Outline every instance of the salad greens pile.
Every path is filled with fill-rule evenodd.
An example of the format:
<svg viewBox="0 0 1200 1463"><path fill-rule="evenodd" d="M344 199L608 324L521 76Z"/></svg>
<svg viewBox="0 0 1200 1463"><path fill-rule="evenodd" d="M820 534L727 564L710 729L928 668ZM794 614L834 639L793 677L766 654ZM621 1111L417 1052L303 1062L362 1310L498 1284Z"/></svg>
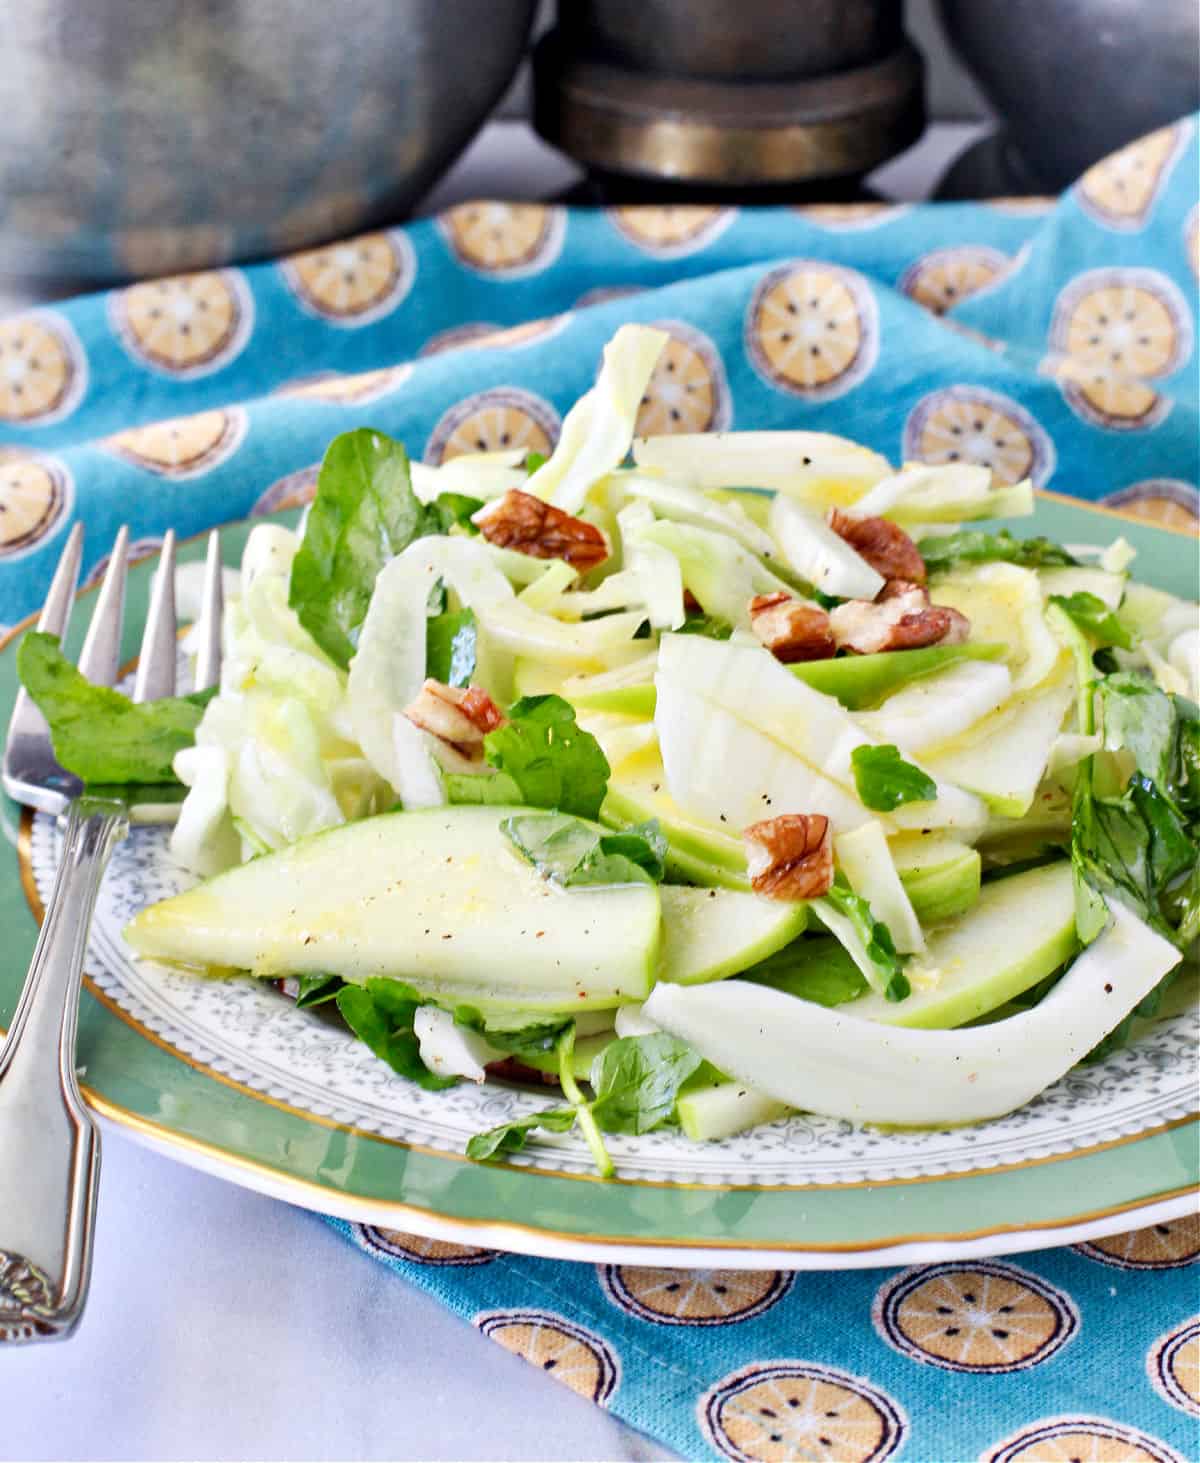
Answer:
<svg viewBox="0 0 1200 1463"><path fill-rule="evenodd" d="M694 1138L718 1138L794 1105L861 1121L947 1121L996 1115L1052 1083L1092 1048L1108 1051L1158 1008L1200 936L1200 642L1196 606L1130 581L1124 541L1101 553L982 524L1033 512L1031 485L996 485L980 466L891 466L871 450L818 433L724 433L718 437L634 438L638 406L666 336L630 325L610 341L596 385L569 413L552 454L486 453L428 467L383 433L364 427L333 439L301 527L256 526L227 606L220 691L142 705L84 682L47 635L25 637L18 672L50 723L59 761L89 783L180 781L188 790L170 845L176 860L204 877L205 921L192 890L142 912L126 933L140 955L285 981L300 1008L332 1014L398 1075L432 1090L498 1073L557 1081L563 1101L517 1113L467 1144L474 1159L517 1152L536 1134L581 1134L603 1175L613 1172L608 1141L678 1123ZM903 584L906 638L889 642L889 561L834 531L825 515L835 507L923 566L924 588ZM965 643L919 638L923 605L955 610ZM981 1077L968 1095L956 1085L956 1053L968 1051ZM416 715L418 697L434 695L440 722ZM793 1052L813 1053L801 1082Z"/></svg>

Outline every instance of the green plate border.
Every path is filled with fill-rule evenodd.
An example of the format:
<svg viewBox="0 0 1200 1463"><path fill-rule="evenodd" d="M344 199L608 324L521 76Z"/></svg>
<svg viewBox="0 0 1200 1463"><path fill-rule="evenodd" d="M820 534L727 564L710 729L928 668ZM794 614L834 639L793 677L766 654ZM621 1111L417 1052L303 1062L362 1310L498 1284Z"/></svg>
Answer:
<svg viewBox="0 0 1200 1463"><path fill-rule="evenodd" d="M550 1174L515 1165L476 1165L462 1157L383 1139L299 1112L183 1058L137 1026L90 985L81 1002L78 1054L88 1101L102 1116L179 1159L314 1209L517 1250L601 1258L642 1249L661 1260L673 1249L682 1264L700 1250L748 1261L828 1265L882 1263L891 1251L985 1253L1054 1242L1066 1229L1098 1234L1129 1227L1132 1218L1187 1211L1200 1179L1197 1118L1189 1117L1079 1152L973 1173L866 1184L788 1187L716 1186ZM1051 494L1040 494L1036 517L1010 526L1069 542L1102 542L1120 532L1138 549L1138 577L1181 595L1193 594L1200 549L1198 540ZM0 867L0 922L9 956L0 970L0 1026L10 1021L38 927L17 857ZM151 565L146 561L131 572L123 654L132 658L146 605ZM5 726L16 690L15 651L20 625L0 645L0 727ZM15 846L29 817L4 798L0 821ZM222 529L224 557L235 564L251 522ZM87 614L77 613L67 646L77 652ZM181 561L200 559L203 541L182 545Z"/></svg>

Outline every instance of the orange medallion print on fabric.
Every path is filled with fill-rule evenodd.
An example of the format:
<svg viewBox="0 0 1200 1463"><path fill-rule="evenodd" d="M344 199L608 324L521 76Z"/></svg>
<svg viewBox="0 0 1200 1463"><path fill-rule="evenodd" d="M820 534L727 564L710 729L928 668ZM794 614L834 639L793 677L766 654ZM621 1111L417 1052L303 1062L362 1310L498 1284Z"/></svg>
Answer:
<svg viewBox="0 0 1200 1463"><path fill-rule="evenodd" d="M1200 1317L1195 1317L1160 1338L1151 1349L1147 1357L1147 1370L1152 1386L1171 1405L1195 1417L1200 1417Z"/></svg>
<svg viewBox="0 0 1200 1463"><path fill-rule="evenodd" d="M1147 222L1150 212L1186 141L1190 128L1185 122L1152 132L1102 159L1084 173L1074 187L1075 196L1083 211L1096 221L1110 228L1125 231L1141 230Z"/></svg>
<svg viewBox="0 0 1200 1463"><path fill-rule="evenodd" d="M1171 405L1147 383L1175 371L1192 353L1192 330L1189 306L1171 280L1157 271L1145 269L1092 269L1076 278L1058 295L1048 335L1053 355L1043 368L1056 377L1072 409L1086 420L1115 430L1157 425Z"/></svg>
<svg viewBox="0 0 1200 1463"><path fill-rule="evenodd" d="M855 231L874 228L904 215L908 210L908 206L887 203L882 201L867 201L838 204L817 204L795 205L795 211L819 227L831 231Z"/></svg>
<svg viewBox="0 0 1200 1463"><path fill-rule="evenodd" d="M1161 1440L1105 1418L1066 1416L1041 1420L1013 1434L982 1456L980 1463L1185 1463L1175 1451Z"/></svg>
<svg viewBox="0 0 1200 1463"><path fill-rule="evenodd" d="M425 461L436 466L460 455L498 451L549 454L557 438L560 423L554 408L542 399L517 388L499 387L472 395L448 409L438 421L426 446Z"/></svg>
<svg viewBox="0 0 1200 1463"><path fill-rule="evenodd" d="M515 277L535 272L551 263L561 248L566 226L566 215L563 209L540 204L482 200L462 203L439 216L438 225L459 262L475 271L498 277Z"/></svg>
<svg viewBox="0 0 1200 1463"><path fill-rule="evenodd" d="M901 291L933 313L940 315L965 299L994 283L1003 275L1010 263L1008 256L993 248L980 245L968 245L936 250L919 258L900 278L899 287Z"/></svg>
<svg viewBox="0 0 1200 1463"><path fill-rule="evenodd" d="M1136 483L1107 496L1101 500L1106 506L1114 507L1131 516L1149 521L1168 528L1195 533L1200 532L1200 491L1196 486L1178 479L1152 478Z"/></svg>
<svg viewBox="0 0 1200 1463"><path fill-rule="evenodd" d="M472 1322L483 1334L587 1399L600 1405L606 1405L618 1385L621 1373L618 1358L606 1341L594 1333L552 1312L536 1310L501 1310L478 1314Z"/></svg>
<svg viewBox="0 0 1200 1463"><path fill-rule="evenodd" d="M982 387L962 385L935 391L920 400L909 415L903 431L903 456L907 460L938 464L964 462L987 466L998 480L1012 485L1030 477L1039 487L1050 479L1057 460L1052 440L1024 407L1007 397Z"/></svg>
<svg viewBox="0 0 1200 1463"><path fill-rule="evenodd" d="M395 390L406 381L412 372L412 364L406 362L365 372L349 374L330 372L303 378L278 388L275 394L341 406L355 406L375 401Z"/></svg>
<svg viewBox="0 0 1200 1463"><path fill-rule="evenodd" d="M760 283L752 299L746 320L745 345L752 363L770 384L811 401L840 397L870 373L878 354L878 320L875 299L865 279L854 271L812 260L797 260L769 272Z"/></svg>
<svg viewBox="0 0 1200 1463"><path fill-rule="evenodd" d="M599 1267L600 1284L611 1302L639 1319L669 1325L694 1326L716 1326L744 1321L760 1315L776 1304L790 1289L794 1278L790 1273L777 1271L691 1270L609 1265Z"/></svg>
<svg viewBox="0 0 1200 1463"><path fill-rule="evenodd" d="M701 1398L696 1415L702 1432L719 1453L740 1463L790 1463L794 1460L816 1460L820 1463L881 1463L899 1449L908 1430L907 1418L897 1403L865 1380L831 1368L793 1360L748 1365L724 1378Z"/></svg>
<svg viewBox="0 0 1200 1463"><path fill-rule="evenodd" d="M280 267L285 281L307 311L333 324L348 327L370 324L391 312L409 292L417 272L416 257L410 242L401 230L366 234L299 253L281 262Z"/></svg>
<svg viewBox="0 0 1200 1463"><path fill-rule="evenodd" d="M369 1225L354 1225L353 1237L361 1247L372 1253L428 1266L454 1267L475 1266L488 1263L496 1258L496 1252L482 1248Z"/></svg>
<svg viewBox="0 0 1200 1463"><path fill-rule="evenodd" d="M700 250L726 229L736 216L737 209L713 205L687 205L641 206L613 207L607 211L608 218L621 235L644 252L659 258L677 258Z"/></svg>
<svg viewBox="0 0 1200 1463"><path fill-rule="evenodd" d="M107 450L135 466L170 479L186 479L204 474L228 459L243 441L247 425L246 414L239 407L209 411L127 430L113 435L102 444Z"/></svg>
<svg viewBox="0 0 1200 1463"><path fill-rule="evenodd" d="M1141 1229L1079 1244L1075 1248L1079 1254L1117 1268L1135 1270L1173 1269L1193 1264L1200 1258L1200 1215L1189 1215L1180 1219L1167 1221Z"/></svg>
<svg viewBox="0 0 1200 1463"><path fill-rule="evenodd" d="M240 272L223 270L170 277L141 283L109 295L110 320L124 347L135 359L165 374L185 379L204 375L223 367L239 353L248 339L253 321L253 299Z"/></svg>
<svg viewBox="0 0 1200 1463"><path fill-rule="evenodd" d="M0 421L26 426L46 425L64 418L75 408L86 386L87 370L85 355L72 327L65 320L49 312L40 311L0 320Z"/></svg>
<svg viewBox="0 0 1200 1463"><path fill-rule="evenodd" d="M713 342L699 331L681 321L654 321L654 327L668 332L669 338L659 357L642 398L635 424L635 436L650 436L674 433L695 433L724 430L729 426L731 415L730 397L720 356Z"/></svg>
<svg viewBox="0 0 1200 1463"><path fill-rule="evenodd" d="M11 448L0 450L0 561L16 558L31 551L53 534L70 510L73 499L72 477L64 464L53 458Z"/></svg>
<svg viewBox="0 0 1200 1463"><path fill-rule="evenodd" d="M1038 1277L1008 1265L983 1261L913 1268L895 1277L878 1290L871 1313L876 1330L889 1345L913 1359L957 1372L1002 1373L1028 1368L1047 1360L1072 1338L1080 1325L1077 1311L1070 1298Z"/></svg>

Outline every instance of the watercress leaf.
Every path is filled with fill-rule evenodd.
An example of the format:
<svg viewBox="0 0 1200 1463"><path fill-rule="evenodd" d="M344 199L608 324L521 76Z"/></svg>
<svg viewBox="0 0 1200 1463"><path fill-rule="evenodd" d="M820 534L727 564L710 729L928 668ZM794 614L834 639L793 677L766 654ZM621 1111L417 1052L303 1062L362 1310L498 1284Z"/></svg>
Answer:
<svg viewBox="0 0 1200 1463"><path fill-rule="evenodd" d="M600 745L591 734L577 726L574 707L557 695L523 697L511 707L506 723L484 737L484 754L489 765L510 776L521 791L520 801L532 807L551 808L589 818L596 818L607 789L610 767Z"/></svg>
<svg viewBox="0 0 1200 1463"><path fill-rule="evenodd" d="M370 978L362 985L347 984L334 996L338 1010L352 1031L382 1060L398 1073L428 1090L440 1090L453 1085L457 1079L441 1077L426 1068L420 1057L418 1039L413 1028L413 1018L423 999L416 991L401 982L385 978Z"/></svg>
<svg viewBox="0 0 1200 1463"><path fill-rule="evenodd" d="M297 977L298 990L296 998L297 1008L312 1008L335 999L345 984L339 976L320 973L314 974L303 974Z"/></svg>
<svg viewBox="0 0 1200 1463"><path fill-rule="evenodd" d="M303 538L292 567L288 602L322 649L340 666L346 667L354 653L376 579L383 566L413 540L435 530L436 525L412 491L407 455L401 443L372 428L361 428L335 436L325 452Z"/></svg>
<svg viewBox="0 0 1200 1463"><path fill-rule="evenodd" d="M822 904L827 905L850 922L856 944L860 943L863 954L874 972L873 984L889 1001L901 1001L910 994L911 985L903 970L903 963L897 953L892 935L887 925L875 919L868 902L854 891L839 877L823 897L813 903L819 916Z"/></svg>
<svg viewBox="0 0 1200 1463"><path fill-rule="evenodd" d="M1048 602L1062 609L1083 631L1103 645L1114 646L1128 650L1133 648L1134 640L1130 629L1102 599L1088 591L1078 591L1069 595L1051 595Z"/></svg>
<svg viewBox="0 0 1200 1463"><path fill-rule="evenodd" d="M55 755L61 765L90 785L176 783L172 762L177 752L194 744L195 730L215 690L139 703L115 690L91 684L61 652L57 637L32 630L24 636L16 654L18 678L48 721Z"/></svg>
<svg viewBox="0 0 1200 1463"><path fill-rule="evenodd" d="M516 1152L524 1148L532 1131L539 1128L549 1132L561 1133L569 1131L575 1124L578 1115L576 1107L567 1106L547 1109L503 1124L472 1136L466 1147L467 1157L479 1161L486 1160L502 1152Z"/></svg>
<svg viewBox="0 0 1200 1463"><path fill-rule="evenodd" d="M1027 567L1073 566L1079 562L1065 548L1044 537L1018 539L1005 529L994 533L983 530L961 530L952 534L923 538L917 546L929 570L945 570L962 563L1007 562Z"/></svg>
<svg viewBox="0 0 1200 1463"><path fill-rule="evenodd" d="M825 1006L836 1006L857 998L868 990L868 982L850 955L836 939L830 936L804 936L741 973L738 978L773 987L791 995Z"/></svg>
<svg viewBox="0 0 1200 1463"><path fill-rule="evenodd" d="M455 1008L453 1013L456 1023L484 1036L490 1045L500 1051L512 1053L544 1053L554 1049L570 1023L569 1019L546 1021L534 1021L519 1027L496 1029L487 1025L485 1017L476 1008L460 1005Z"/></svg>
<svg viewBox="0 0 1200 1463"><path fill-rule="evenodd" d="M526 453L523 466L527 475L531 475L540 469L548 459L547 455L533 450Z"/></svg>
<svg viewBox="0 0 1200 1463"><path fill-rule="evenodd" d="M854 749L850 757L858 795L863 804L874 811L888 812L905 803L935 800L937 795L936 783L928 774L902 759L898 748L894 745L873 746L864 744Z"/></svg>
<svg viewBox="0 0 1200 1463"><path fill-rule="evenodd" d="M514 846L543 876L563 886L623 884L660 881L665 871L666 842L656 822L632 826L621 832L611 834L564 814L515 815L502 821L501 828Z"/></svg>
<svg viewBox="0 0 1200 1463"><path fill-rule="evenodd" d="M477 661L477 623L473 612L468 607L454 612L447 611L428 617L426 624L426 675L449 686L468 687L475 672Z"/></svg>
<svg viewBox="0 0 1200 1463"><path fill-rule="evenodd" d="M700 1065L700 1057L692 1048L666 1033L654 1033L649 1035L620 1038L608 1044L593 1063L590 1079L594 1094L591 1111L599 1127L607 1132L641 1134L660 1126L672 1116L679 1087Z"/></svg>
<svg viewBox="0 0 1200 1463"><path fill-rule="evenodd" d="M426 531L445 534L455 527L460 527L472 534L477 534L479 530L472 520L474 514L484 506L484 500L466 494L451 492L444 492L437 495L436 499L426 506L427 521L435 525Z"/></svg>

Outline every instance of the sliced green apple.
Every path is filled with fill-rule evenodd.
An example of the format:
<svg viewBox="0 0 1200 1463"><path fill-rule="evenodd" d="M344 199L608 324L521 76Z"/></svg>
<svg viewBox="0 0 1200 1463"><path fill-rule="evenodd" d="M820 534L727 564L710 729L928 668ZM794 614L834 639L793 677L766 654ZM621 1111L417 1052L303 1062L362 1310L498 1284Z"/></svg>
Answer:
<svg viewBox="0 0 1200 1463"><path fill-rule="evenodd" d="M970 909L979 897L981 880L981 857L977 850L945 835L908 833L891 840L890 846L894 863L901 882L917 916L924 926L936 924L961 914Z"/></svg>
<svg viewBox="0 0 1200 1463"><path fill-rule="evenodd" d="M857 710L872 706L892 689L968 660L991 661L1002 659L1006 652L1005 644L969 641L955 646L938 645L912 650L881 652L873 654L840 656L832 659L791 664L788 669L795 677L814 689L833 697L848 709Z"/></svg>
<svg viewBox="0 0 1200 1463"><path fill-rule="evenodd" d="M609 1007L645 996L656 971L661 921L657 890L650 885L560 890L516 854L499 826L504 818L522 809L457 806L382 815L328 830L225 872L180 895L145 908L126 928L126 940L139 956L198 967L243 970L262 977L325 972L355 982L378 976L395 977L434 997L538 1009Z"/></svg>
<svg viewBox="0 0 1200 1463"><path fill-rule="evenodd" d="M743 971L790 943L806 928L808 905L770 899L754 894L715 888L699 888L663 884L660 889L663 927L658 978L686 985L719 979Z"/></svg>

